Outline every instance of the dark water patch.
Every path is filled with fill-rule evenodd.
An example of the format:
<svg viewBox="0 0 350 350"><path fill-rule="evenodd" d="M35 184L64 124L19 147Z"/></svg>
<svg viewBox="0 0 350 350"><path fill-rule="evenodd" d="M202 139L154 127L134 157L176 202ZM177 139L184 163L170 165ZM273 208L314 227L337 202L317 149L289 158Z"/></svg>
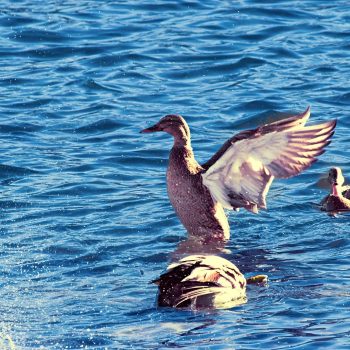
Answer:
<svg viewBox="0 0 350 350"><path fill-rule="evenodd" d="M131 259L128 260L128 263L134 263L136 262L144 264L143 263L149 264L147 263L153 263L166 262L168 259L168 254L163 252L162 253L158 253L151 255L140 257L135 258Z"/></svg>
<svg viewBox="0 0 350 350"><path fill-rule="evenodd" d="M112 136L108 137L104 136L100 137L84 137L81 141L85 143L91 144L104 143L109 140L112 139ZM84 156L87 158L89 158L89 156Z"/></svg>
<svg viewBox="0 0 350 350"><path fill-rule="evenodd" d="M269 107L278 106L276 103L267 101L250 101L252 102L243 103L240 108L242 111L249 110L256 111L263 108L259 108L260 104L265 106L266 111L253 115L250 117L244 118L241 122L235 123L235 127L241 129L245 129L250 127L247 126L256 127L266 124L270 123L287 118L293 115L300 113L301 111L293 113L287 112L283 112L277 111L273 109L268 109Z"/></svg>
<svg viewBox="0 0 350 350"><path fill-rule="evenodd" d="M90 60L88 65L103 67L117 66L125 62L131 63L138 62L158 62L159 60L154 57L150 55L138 54L132 53L128 52L130 53L122 53L118 55L98 57Z"/></svg>
<svg viewBox="0 0 350 350"><path fill-rule="evenodd" d="M240 39L244 39L244 40L257 42L269 39L274 36L294 30L294 28L289 26L274 26L261 30L257 32L242 34L237 37Z"/></svg>
<svg viewBox="0 0 350 350"><path fill-rule="evenodd" d="M103 256L104 252L102 251L97 251L99 252L85 254L81 256L74 258L72 261L73 264L86 263L90 263L103 261Z"/></svg>
<svg viewBox="0 0 350 350"><path fill-rule="evenodd" d="M92 184L87 183L85 184L72 184L59 186L55 189L50 190L42 193L38 196L34 196L42 198L46 197L75 196L84 197L89 196L93 194L97 194L101 195L110 192L110 189L108 185L100 186L102 185Z"/></svg>
<svg viewBox="0 0 350 350"><path fill-rule="evenodd" d="M62 232L69 231L73 233L74 232L80 232L81 230L85 230L87 229L89 225L83 220L79 220L81 221L79 223L73 222L74 223L65 222L65 224L53 224L49 222L48 222L46 226L49 227L50 231L53 231L61 233Z"/></svg>
<svg viewBox="0 0 350 350"><path fill-rule="evenodd" d="M12 77L14 78L8 78L0 79L0 84L4 86L14 86L19 85L19 86L27 84L32 84L36 83L34 79L17 77Z"/></svg>
<svg viewBox="0 0 350 350"><path fill-rule="evenodd" d="M47 30L43 30L36 28L31 29L22 29L13 33L13 34L9 36L9 40L19 41L27 43L57 43L66 41L69 38L60 33Z"/></svg>
<svg viewBox="0 0 350 350"><path fill-rule="evenodd" d="M115 79L126 79L130 81L133 80L139 80L143 81L144 80L152 80L152 75L151 77L150 72L145 72L141 73L133 71L127 71L124 69L119 69L120 71L114 74L113 77Z"/></svg>
<svg viewBox="0 0 350 350"><path fill-rule="evenodd" d="M39 174L41 172L32 169L19 167L2 164L0 164L0 179L8 178L12 178L23 177L29 175L35 174Z"/></svg>
<svg viewBox="0 0 350 350"><path fill-rule="evenodd" d="M301 57L296 51L287 49L288 48L280 47L271 47L269 50L269 52L273 52L276 56L276 57L283 58L298 59Z"/></svg>
<svg viewBox="0 0 350 350"><path fill-rule="evenodd" d="M164 77L172 79L191 79L196 78L200 76L207 76L223 74L228 74L236 72L242 70L251 68L258 67L267 63L264 60L250 57L245 57L233 63L218 64L205 67L201 67L200 69L175 70L175 71L165 73Z"/></svg>
<svg viewBox="0 0 350 350"><path fill-rule="evenodd" d="M94 90L103 90L110 91L114 93L122 94L123 92L122 90L117 88L118 87L112 87L106 86L102 84L98 83L94 80L92 79L88 79L85 83L84 85L89 89Z"/></svg>
<svg viewBox="0 0 350 350"><path fill-rule="evenodd" d="M87 267L80 267L72 271L67 272L63 273L64 275L69 276L77 276L81 277L86 276L95 276L108 274L112 272L116 269L117 265L109 264L107 265L103 265Z"/></svg>
<svg viewBox="0 0 350 350"><path fill-rule="evenodd" d="M38 116L43 118L44 119L49 119L47 120L54 119L54 120L61 119L63 116L61 114L56 112L56 113L52 111L40 111L40 114L39 112Z"/></svg>
<svg viewBox="0 0 350 350"><path fill-rule="evenodd" d="M215 62L220 61L230 61L238 58L239 56L238 54L234 52L230 53L225 52L223 53L219 51L219 52L214 53L206 52L201 52L201 54L191 54L193 53L184 54L180 55L180 54L175 55L172 59L173 62L181 63L186 63L191 62L192 64L196 62L201 63L211 61ZM169 54L171 53L170 51Z"/></svg>
<svg viewBox="0 0 350 350"><path fill-rule="evenodd" d="M97 102L99 103L93 103L91 102L87 104L87 107L85 104L81 105L76 105L76 109L67 108L67 110L64 110L65 117L70 116L73 118L82 117L87 118L88 115L105 112L110 110L114 110L115 108L114 106L110 104L104 103L101 101ZM71 131L76 129L69 129L68 132L73 132Z"/></svg>
<svg viewBox="0 0 350 350"><path fill-rule="evenodd" d="M74 257L63 256L67 254L60 254L54 259L46 260L28 261L23 262L20 266L16 267L17 270L22 273L26 272L28 274L36 274L39 270L47 271L58 266L62 268L71 268L73 269L63 273L65 274L74 275L79 274L79 267L77 266L83 265L85 266L90 264L92 265L99 262L103 260L102 254L97 253L90 253Z"/></svg>
<svg viewBox="0 0 350 350"><path fill-rule="evenodd" d="M345 50L350 50L350 44L342 44L342 49Z"/></svg>
<svg viewBox="0 0 350 350"><path fill-rule="evenodd" d="M333 73L338 71L339 69L337 67L329 65L324 65L313 69L312 71L316 73Z"/></svg>
<svg viewBox="0 0 350 350"><path fill-rule="evenodd" d="M16 200L0 200L0 208L3 209L21 209L25 208L32 207L32 204L27 202ZM11 221L7 222L10 223L10 222Z"/></svg>
<svg viewBox="0 0 350 350"><path fill-rule="evenodd" d="M246 102L240 104L238 108L236 106L236 109L238 109L242 111L255 111L268 110L268 112L266 112L262 115L269 115L269 116L274 115L273 110L278 107L278 104L276 103L264 100L256 100L252 101ZM258 121L256 122L260 123L259 119L261 119L262 114L260 112L259 115L251 117L254 119L250 119L249 122L253 122Z"/></svg>
<svg viewBox="0 0 350 350"><path fill-rule="evenodd" d="M339 101L345 104L349 104L350 102L350 92L348 93L346 93L337 97Z"/></svg>
<svg viewBox="0 0 350 350"><path fill-rule="evenodd" d="M124 122L120 121L121 118L116 118L116 120L108 119L103 119L93 123L78 128L73 131L76 133L88 134L95 133L106 132L110 132L126 126L127 124Z"/></svg>
<svg viewBox="0 0 350 350"><path fill-rule="evenodd" d="M52 59L65 58L73 56L91 56L99 54L103 52L108 49L102 46L94 46L87 45L78 47L74 46L65 46L46 48L48 47L43 47L22 51L18 51L11 54L11 56L20 56L46 59Z"/></svg>
<svg viewBox="0 0 350 350"><path fill-rule="evenodd" d="M32 200L29 207L34 208L38 200L46 204L46 206L52 206L52 210L44 209L38 212L34 210L26 212L19 212L15 218L11 218L12 224L17 223L25 223L32 222L35 226L40 225L45 228L45 231L48 236L48 230L52 228L54 231L63 232L73 225L72 218L83 218L91 214L96 213L96 209L91 206L84 205L80 206L71 204L67 202L67 197L61 195L49 197L47 196L42 196L36 195L36 201ZM80 228L86 229L87 227L86 221L82 219L75 227L79 228L80 223ZM52 224L49 218L55 218L56 223Z"/></svg>
<svg viewBox="0 0 350 350"><path fill-rule="evenodd" d="M144 94L138 94L137 96L133 95L119 97L121 98L118 99L124 102L132 102L130 103L141 102L147 100L151 103L159 103L164 104L168 103L168 101L167 96L163 93L153 92L151 91ZM182 101L190 101L187 99L182 99ZM143 91L147 91L146 89Z"/></svg>
<svg viewBox="0 0 350 350"><path fill-rule="evenodd" d="M79 248L75 246L68 246L68 244L64 244L66 245L54 245L47 247L42 250L42 253L46 254L61 255L80 255L85 251L81 248Z"/></svg>
<svg viewBox="0 0 350 350"><path fill-rule="evenodd" d="M4 124L0 124L0 133L9 134L16 134L31 133L35 133L41 131L43 128L43 126L35 124L27 123L21 123L17 124L8 125ZM25 108L23 107L21 106L21 108ZM13 107L13 106L14 105L10 106Z"/></svg>
<svg viewBox="0 0 350 350"><path fill-rule="evenodd" d="M350 31L322 31L324 32L320 32L319 35L322 35L333 38L345 39L349 39L350 37Z"/></svg>
<svg viewBox="0 0 350 350"><path fill-rule="evenodd" d="M242 42L243 43L248 43L246 42L254 43L258 44L259 42L264 40L268 38L267 37L266 34L262 34L254 31L255 32L251 32L242 34L236 36L236 40L238 40ZM206 35L205 34L204 39L212 39L210 40L219 39L217 36L217 35ZM230 38L228 37L230 36L222 38L225 40L229 40ZM228 48L225 49L228 50Z"/></svg>
<svg viewBox="0 0 350 350"><path fill-rule="evenodd" d="M337 107L342 106L340 107L347 106L349 103L350 92L345 94L334 94L330 96L329 95L327 96L315 98L315 101L322 104L329 105Z"/></svg>
<svg viewBox="0 0 350 350"><path fill-rule="evenodd" d="M301 89L313 91L315 91L319 85L319 84L314 82L312 83L311 83L307 81L301 81L296 83L290 84L291 85L285 87L285 90L289 90L290 91L294 90L298 91Z"/></svg>
<svg viewBox="0 0 350 350"><path fill-rule="evenodd" d="M240 9L240 12L245 13L243 14L262 16L262 18L272 18L275 20L282 18L290 20L294 19L298 19L309 18L309 14L306 12L299 10L295 9L284 9L273 7L267 8L269 7L248 7Z"/></svg>
<svg viewBox="0 0 350 350"><path fill-rule="evenodd" d="M31 100L23 102L13 103L7 105L8 108L15 109L28 109L39 108L48 104L52 103L54 100L55 99L47 98L40 98L42 99Z"/></svg>
<svg viewBox="0 0 350 350"><path fill-rule="evenodd" d="M333 248L342 248L348 246L350 241L348 240L350 239L340 238L342 239L337 239L333 241L326 244L326 247Z"/></svg>
<svg viewBox="0 0 350 350"><path fill-rule="evenodd" d="M154 160L153 158L151 162L149 158L144 158L142 157L121 155L122 156L117 157L113 157L115 164L126 165L142 166L146 166L147 165L151 167L154 166L158 167L162 163L162 159ZM108 160L111 161L111 159Z"/></svg>
<svg viewBox="0 0 350 350"><path fill-rule="evenodd" d="M177 3L168 3L150 4L152 3L136 4L132 8L144 11L145 10L154 12L158 12L162 13L165 11L176 11L181 10L182 6L181 2Z"/></svg>
<svg viewBox="0 0 350 350"><path fill-rule="evenodd" d="M59 344L60 347L67 349L77 349L89 347L104 347L113 344L111 340L107 337L93 334L89 335L81 334L77 331L62 335L55 340L55 339L49 341L45 340L42 342L44 346L55 348ZM29 341L26 345L34 348L37 347L37 341Z"/></svg>
<svg viewBox="0 0 350 350"><path fill-rule="evenodd" d="M80 72L81 69L82 68L77 65L69 64L70 65L65 65L57 67L55 71L57 72L55 73L69 73Z"/></svg>
<svg viewBox="0 0 350 350"><path fill-rule="evenodd" d="M135 24L131 24L131 23L126 26L124 25L115 25L112 32L110 31L113 37L116 38L121 37L119 38L128 37L132 37L134 33L135 34L147 33L147 27L142 23L138 24L137 25L135 21ZM135 38L139 38L140 36L135 35Z"/></svg>
<svg viewBox="0 0 350 350"><path fill-rule="evenodd" d="M70 167L66 169L67 172L80 173L86 173L90 171L92 171L97 168L93 165L91 164L82 164L84 165L79 165Z"/></svg>
<svg viewBox="0 0 350 350"><path fill-rule="evenodd" d="M15 27L24 26L38 22L37 21L37 19L28 16L28 17L25 16L15 15L8 13L3 13L0 15L2 15L0 19L0 26L5 27L11 27L9 28Z"/></svg>

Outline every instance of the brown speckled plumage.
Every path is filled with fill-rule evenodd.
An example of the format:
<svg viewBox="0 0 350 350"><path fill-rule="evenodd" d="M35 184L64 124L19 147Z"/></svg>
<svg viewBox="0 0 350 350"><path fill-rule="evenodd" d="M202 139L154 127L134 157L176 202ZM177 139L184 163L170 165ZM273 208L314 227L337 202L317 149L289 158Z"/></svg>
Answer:
<svg viewBox="0 0 350 350"><path fill-rule="evenodd" d="M180 147L174 146L170 152L169 163L167 171L167 184L168 194L170 201L182 223L190 234L199 237L207 237L223 239L229 237L229 227L226 216L221 205L213 200L208 189L203 184L201 174L203 169L194 158L192 150L188 144L186 147Z"/></svg>

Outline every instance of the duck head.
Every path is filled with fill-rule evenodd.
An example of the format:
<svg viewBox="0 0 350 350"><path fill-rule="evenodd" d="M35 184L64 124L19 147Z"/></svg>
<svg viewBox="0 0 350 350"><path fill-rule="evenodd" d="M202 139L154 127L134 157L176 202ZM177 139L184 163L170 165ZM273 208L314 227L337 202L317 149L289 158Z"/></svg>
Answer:
<svg viewBox="0 0 350 350"><path fill-rule="evenodd" d="M338 167L334 167L330 169L328 176L328 180L330 184L332 187L332 195L336 196L340 196L338 195L341 194L341 188L344 182L344 178L342 174L342 170Z"/></svg>
<svg viewBox="0 0 350 350"><path fill-rule="evenodd" d="M166 132L174 137L175 144L188 144L190 141L190 131L188 126L184 118L179 115L167 115L161 118L159 122L152 126L148 128L144 129L139 132L144 133L148 133L162 131Z"/></svg>

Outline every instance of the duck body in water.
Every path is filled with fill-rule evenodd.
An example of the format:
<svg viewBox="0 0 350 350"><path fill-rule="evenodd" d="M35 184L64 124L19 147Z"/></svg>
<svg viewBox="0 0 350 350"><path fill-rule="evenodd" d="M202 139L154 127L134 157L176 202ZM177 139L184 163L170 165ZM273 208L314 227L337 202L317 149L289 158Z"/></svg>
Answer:
<svg viewBox="0 0 350 350"><path fill-rule="evenodd" d="M342 171L339 167L335 167L330 169L328 176L328 181L331 186L331 193L322 200L320 204L322 210L330 212L345 211L350 210L350 186L344 186L344 178L342 174Z"/></svg>
<svg viewBox="0 0 350 350"><path fill-rule="evenodd" d="M195 159L191 145L190 130L184 118L178 115L168 115L164 117L155 125L140 132L146 133L163 131L173 135L174 143L170 153L167 174L167 186L169 199L180 220L187 230L189 235L204 241L221 239L225 240L229 238L230 232L228 221L223 208L237 210L242 207L256 214L260 208L266 209L266 196L274 178L287 178L298 174L310 166L323 152L334 132L336 121L330 121L312 126L304 126L310 115L309 107L304 113L253 129L241 132L226 141L222 147L205 163L201 165Z"/></svg>
<svg viewBox="0 0 350 350"><path fill-rule="evenodd" d="M246 294L246 287L247 283L264 284L267 282L267 275L259 275L246 279L237 267L229 261L221 257L213 255L190 255L169 266L166 272L152 282L158 285L159 290L157 302L158 306L167 307L199 309L202 308L228 308L242 304L247 301Z"/></svg>

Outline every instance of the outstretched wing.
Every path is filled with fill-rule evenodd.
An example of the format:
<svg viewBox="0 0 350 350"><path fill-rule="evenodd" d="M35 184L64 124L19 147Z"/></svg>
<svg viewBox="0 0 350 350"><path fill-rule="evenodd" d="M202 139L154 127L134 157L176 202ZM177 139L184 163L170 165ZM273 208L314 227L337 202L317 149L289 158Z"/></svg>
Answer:
<svg viewBox="0 0 350 350"><path fill-rule="evenodd" d="M237 141L253 137L256 135L260 135L266 134L273 131L281 131L301 127L305 125L310 116L310 107L309 105L303 113L268 124L264 125L252 130L243 131L235 135L231 138L227 140L217 152L205 163L201 165L205 170L209 169L226 151L231 145Z"/></svg>
<svg viewBox="0 0 350 350"><path fill-rule="evenodd" d="M259 208L266 208L266 195L274 178L287 178L298 174L310 166L320 154L324 153L324 148L329 144L337 121L331 121L321 124L304 127L305 123L310 113L308 108L303 114L261 127L247 132L243 132L232 138L229 145L222 149L220 155L216 155L216 160L202 175L204 185L208 187L214 199L218 201L226 208L230 209L243 207L254 212Z"/></svg>

